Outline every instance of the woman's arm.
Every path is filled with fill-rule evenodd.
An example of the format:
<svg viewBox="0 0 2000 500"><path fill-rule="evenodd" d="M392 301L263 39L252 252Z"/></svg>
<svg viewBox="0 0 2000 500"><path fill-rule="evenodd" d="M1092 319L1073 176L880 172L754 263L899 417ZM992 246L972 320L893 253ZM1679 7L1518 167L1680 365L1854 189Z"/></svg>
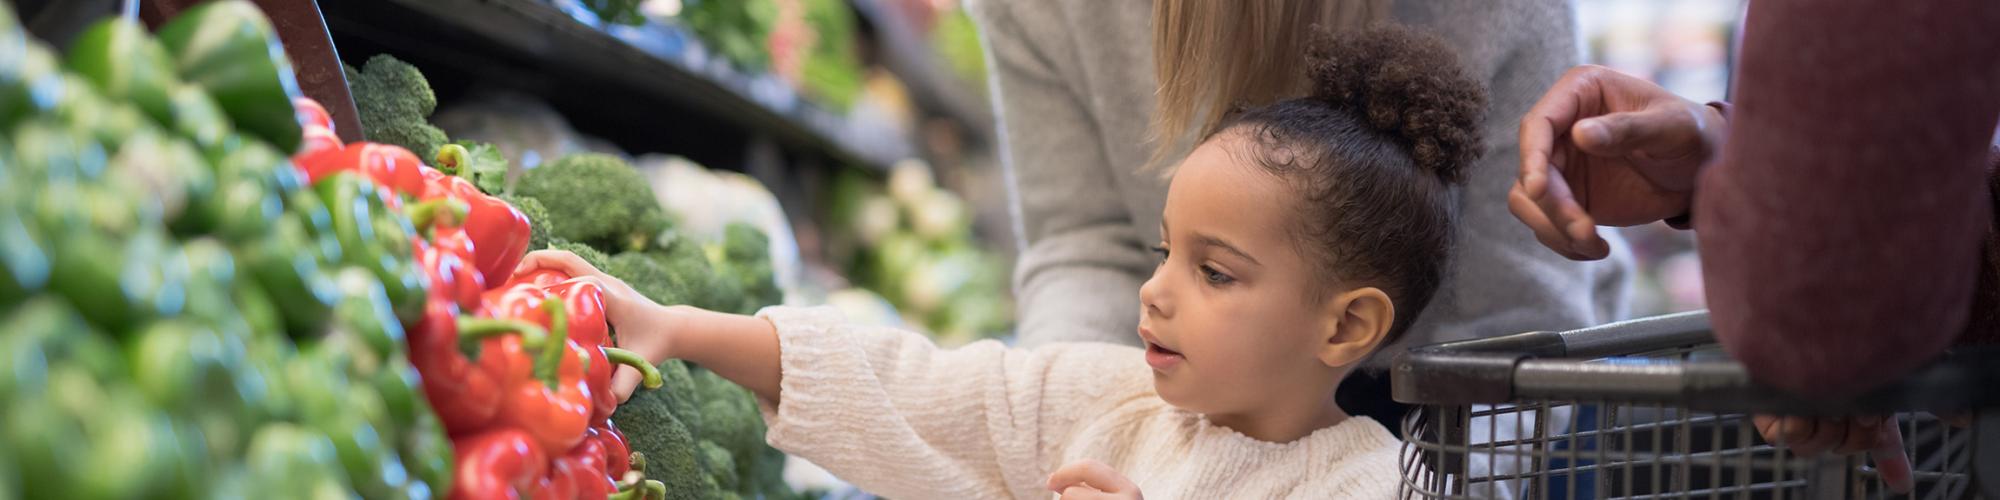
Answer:
<svg viewBox="0 0 2000 500"><path fill-rule="evenodd" d="M1141 166L1115 163L1107 152L1099 126L1107 123L1092 114L1092 103L1070 76L1077 63L1073 37L1092 35L1067 29L1070 7L1047 2L977 1L969 5L986 42L995 108L1000 121L1001 158L1010 202L1016 210L1021 251L1015 274L1015 293L1019 308L1018 336L1023 347L1059 341L1136 342L1137 290L1152 264L1120 194L1115 175ZM1140 22L1144 19L1104 19L1100 22ZM1151 87L1151 81L1131 83ZM1142 117L1144 110L1130 111Z"/></svg>

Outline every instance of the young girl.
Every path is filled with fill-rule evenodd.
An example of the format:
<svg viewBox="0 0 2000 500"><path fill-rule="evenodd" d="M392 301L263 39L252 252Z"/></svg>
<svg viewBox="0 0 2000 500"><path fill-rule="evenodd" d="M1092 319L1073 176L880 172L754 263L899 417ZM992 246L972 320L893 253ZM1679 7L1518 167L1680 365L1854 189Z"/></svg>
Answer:
<svg viewBox="0 0 2000 500"><path fill-rule="evenodd" d="M1020 351L990 340L947 351L917 333L850 325L826 308L769 308L754 318L655 304L567 253L548 251L530 254L521 269L554 268L605 285L607 314L629 348L655 359L680 358L700 364L756 393L763 407L771 445L815 463L867 491L896 498L1046 498L1052 491L1071 498L1188 498L1387 498L1397 492L1399 443L1379 422L1346 414L1333 401L1338 384L1360 362L1409 326L1442 282L1456 213L1454 190L1480 146L1476 130L1485 96L1439 41L1392 26L1322 37L1310 54L1313 95L1238 114L1202 143L1174 172L1160 229L1159 266L1140 292L1140 349L1106 344L1058 344ZM638 377L621 372L620 389L628 394Z"/></svg>

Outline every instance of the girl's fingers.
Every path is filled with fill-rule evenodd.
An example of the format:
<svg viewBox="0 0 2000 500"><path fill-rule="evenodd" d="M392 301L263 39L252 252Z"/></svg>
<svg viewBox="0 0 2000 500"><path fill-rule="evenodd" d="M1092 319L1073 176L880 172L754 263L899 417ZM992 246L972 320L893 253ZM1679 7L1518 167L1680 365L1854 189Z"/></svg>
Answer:
<svg viewBox="0 0 2000 500"><path fill-rule="evenodd" d="M1119 496L1094 489L1088 486L1079 485L1066 488L1060 491L1059 500L1116 500L1120 498Z"/></svg>
<svg viewBox="0 0 2000 500"><path fill-rule="evenodd" d="M1097 490L1110 493L1119 493L1138 490L1136 486L1122 474L1104 463L1094 460L1080 460L1061 467L1049 477L1048 489L1059 492L1078 485L1087 485Z"/></svg>
<svg viewBox="0 0 2000 500"><path fill-rule="evenodd" d="M514 274L520 274L540 269L550 269L560 271L574 277L601 275L601 272L586 262L580 257L570 252L559 250L540 250L529 253L523 257Z"/></svg>

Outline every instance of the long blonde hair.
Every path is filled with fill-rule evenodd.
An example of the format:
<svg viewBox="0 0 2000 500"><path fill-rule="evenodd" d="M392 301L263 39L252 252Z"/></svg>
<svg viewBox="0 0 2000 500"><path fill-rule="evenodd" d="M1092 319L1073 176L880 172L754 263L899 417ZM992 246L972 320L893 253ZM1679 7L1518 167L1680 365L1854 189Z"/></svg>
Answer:
<svg viewBox="0 0 2000 500"><path fill-rule="evenodd" d="M1153 10L1153 51L1157 89L1151 136L1155 151L1147 166L1155 169L1178 159L1193 142L1209 135L1231 109L1241 106L1258 106L1305 94L1308 90L1305 57L1315 26L1334 31L1358 28L1388 17L1388 0L1155 0Z"/></svg>

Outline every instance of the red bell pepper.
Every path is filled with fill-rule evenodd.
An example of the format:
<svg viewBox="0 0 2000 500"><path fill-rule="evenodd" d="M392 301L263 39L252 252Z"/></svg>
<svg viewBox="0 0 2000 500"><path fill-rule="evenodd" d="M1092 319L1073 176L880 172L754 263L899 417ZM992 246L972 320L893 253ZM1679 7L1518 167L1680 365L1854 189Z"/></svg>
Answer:
<svg viewBox="0 0 2000 500"><path fill-rule="evenodd" d="M419 170L424 164L417 155L400 146L367 142L357 142L337 150L324 150L303 158L307 165L309 183L313 182L335 171L350 170L363 173L378 184L389 188L400 195L420 196L425 190L424 178Z"/></svg>
<svg viewBox="0 0 2000 500"><path fill-rule="evenodd" d="M335 125L328 112L319 102L307 97L296 97L293 101L295 116L302 126L316 126L330 130L334 129Z"/></svg>
<svg viewBox="0 0 2000 500"><path fill-rule="evenodd" d="M572 500L580 498L579 493L578 474L586 472L582 466L565 456L559 456L552 460L546 474L537 480L532 498L536 500L547 499Z"/></svg>
<svg viewBox="0 0 2000 500"><path fill-rule="evenodd" d="M608 476L615 479L622 478L631 468L631 452L625 438L612 421L607 420L592 429L593 433L589 439L598 443L601 447L605 459L604 469Z"/></svg>
<svg viewBox="0 0 2000 500"><path fill-rule="evenodd" d="M585 374L593 397L592 424L606 421L618 406L618 398L611 385L611 378L618 364L630 366L641 371L647 388L657 388L661 383L657 368L635 353L614 348L602 300L602 289L595 283L579 281L563 281L543 287L550 294L561 299L566 307L570 338L586 347L591 359ZM552 279L567 280L568 276L559 271L539 270L516 278L515 283L538 284Z"/></svg>
<svg viewBox="0 0 2000 500"><path fill-rule="evenodd" d="M466 214L469 209L462 201L454 198L441 198L421 202L411 206L408 213L420 237L412 238L413 254L428 279L432 292L439 292L456 303L462 311L476 311L480 309L481 294L484 290L483 278L472 267L474 249L471 241L457 224Z"/></svg>
<svg viewBox="0 0 2000 500"><path fill-rule="evenodd" d="M558 270L543 268L523 274L518 274L508 280L509 284L527 283L544 288L555 286L571 279L569 275Z"/></svg>
<svg viewBox="0 0 2000 500"><path fill-rule="evenodd" d="M446 429L451 435L465 435L483 430L491 423L499 410L502 397L500 381L492 375L492 371L506 371L509 358L500 355L482 356L477 363L466 357L462 347L467 344L479 344L487 351L500 352L509 344L519 346L522 338L537 339L543 334L538 326L479 318L458 318L459 309L449 300L434 294L426 306L425 315L411 337L411 361L421 374L425 393Z"/></svg>
<svg viewBox="0 0 2000 500"><path fill-rule="evenodd" d="M524 498L531 492L536 483L547 471L547 456L537 442L525 432L517 429L499 429L489 432L454 440L456 467L450 498L456 500L483 500Z"/></svg>
<svg viewBox="0 0 2000 500"><path fill-rule="evenodd" d="M294 99L295 116L302 126L303 138L300 149L294 156L302 158L324 150L336 150L341 148L342 144L334 130L334 125L329 113L317 102L307 97L299 97Z"/></svg>
<svg viewBox="0 0 2000 500"><path fill-rule="evenodd" d="M569 452L567 458L579 466L576 474L579 494L583 498L603 498L617 491L616 481L607 471L607 458L603 442L597 439L598 429L593 428L587 434L585 439Z"/></svg>
<svg viewBox="0 0 2000 500"><path fill-rule="evenodd" d="M545 291L530 285L516 285L489 304L489 312L499 318L512 318L546 326L548 337L538 346L534 346L531 371L525 374L513 364L527 360L525 351L482 352L482 364L489 356L510 358L497 377L502 380L502 407L496 424L525 429L547 449L568 450L582 440L589 426L592 409L592 397L584 376L590 355L586 349L568 337L567 315L562 301L556 300Z"/></svg>
<svg viewBox="0 0 2000 500"><path fill-rule="evenodd" d="M475 266L485 278L489 289L498 288L513 271L525 254L531 237L531 228L526 217L506 202L481 192L470 181L427 167L418 169L425 185L421 198L455 197L464 201L471 207L463 227L477 247Z"/></svg>

